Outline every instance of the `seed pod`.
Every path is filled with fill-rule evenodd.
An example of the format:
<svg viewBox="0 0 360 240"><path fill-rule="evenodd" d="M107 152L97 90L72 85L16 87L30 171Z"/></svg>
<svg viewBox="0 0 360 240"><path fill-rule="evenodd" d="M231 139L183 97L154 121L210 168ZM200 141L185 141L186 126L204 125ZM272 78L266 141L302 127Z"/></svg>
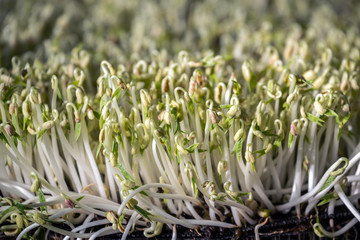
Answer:
<svg viewBox="0 0 360 240"><path fill-rule="evenodd" d="M293 136L297 136L298 134L297 133L297 129L295 124L293 123L291 123L290 127L290 131Z"/></svg>
<svg viewBox="0 0 360 240"><path fill-rule="evenodd" d="M88 108L87 111L87 117L90 119L88 120L93 120L95 118L94 113L92 109Z"/></svg>
<svg viewBox="0 0 360 240"><path fill-rule="evenodd" d="M9 122L4 126L4 129L8 136L12 137L12 135L13 137L15 133L15 129L13 125Z"/></svg>
<svg viewBox="0 0 360 240"><path fill-rule="evenodd" d="M254 211L258 208L258 204L255 200L251 199L246 199L245 201L245 205Z"/></svg>
<svg viewBox="0 0 360 240"><path fill-rule="evenodd" d="M33 214L33 218L35 221L37 223L41 225L47 224L46 223L46 215L37 212Z"/></svg>
<svg viewBox="0 0 360 240"><path fill-rule="evenodd" d="M65 202L66 205L70 208L74 208L75 206L74 202L70 199L66 199Z"/></svg>
<svg viewBox="0 0 360 240"><path fill-rule="evenodd" d="M14 115L17 116L18 112L18 107L16 103L15 102L11 102L9 105L9 111L10 115Z"/></svg>
<svg viewBox="0 0 360 240"><path fill-rule="evenodd" d="M115 213L113 212L115 211L109 211L111 212L106 212L105 215L107 219L108 219L110 223L114 224L118 224L118 219Z"/></svg>
<svg viewBox="0 0 360 240"><path fill-rule="evenodd" d="M211 111L210 114L211 122L214 124L216 124L220 122L220 118L218 114L214 111Z"/></svg>
<svg viewBox="0 0 360 240"><path fill-rule="evenodd" d="M22 112L24 116L24 118L29 118L30 116L30 110L29 106L28 101L24 101L22 104Z"/></svg>
<svg viewBox="0 0 360 240"><path fill-rule="evenodd" d="M128 201L130 202L127 202L126 206L130 209L134 209L135 208L133 207L138 205L138 201L136 199L132 198Z"/></svg>
<svg viewBox="0 0 360 240"><path fill-rule="evenodd" d="M247 61L245 61L242 65L242 73L244 78L248 83L251 79L252 75L251 66L250 68L250 63Z"/></svg>
<svg viewBox="0 0 360 240"><path fill-rule="evenodd" d="M79 88L77 88L75 92L76 98L76 100L78 104L82 104L84 96L84 95L83 91Z"/></svg>
<svg viewBox="0 0 360 240"><path fill-rule="evenodd" d="M194 79L192 77L189 83L189 89L188 91L190 95L194 94L197 90L197 85Z"/></svg>
<svg viewBox="0 0 360 240"><path fill-rule="evenodd" d="M115 156L111 151L109 155L109 160L110 162L112 167L116 167L117 163L117 160Z"/></svg>
<svg viewBox="0 0 360 240"><path fill-rule="evenodd" d="M258 212L257 212L260 217L265 218L269 217L270 215L270 210L268 209L264 209L262 210L258 210Z"/></svg>
<svg viewBox="0 0 360 240"><path fill-rule="evenodd" d="M37 192L40 188L41 190L41 183L39 179L35 179L35 180L31 186L30 190L32 191L30 192Z"/></svg>
<svg viewBox="0 0 360 240"><path fill-rule="evenodd" d="M228 165L226 161L222 160L218 163L217 170L217 171L220 176L223 172L227 171L228 167Z"/></svg>
<svg viewBox="0 0 360 240"><path fill-rule="evenodd" d="M28 72L27 69L23 68L25 69L22 69L21 74L22 78L26 78L24 77L26 76Z"/></svg>
<svg viewBox="0 0 360 240"><path fill-rule="evenodd" d="M231 106L229 110L226 114L227 117L231 118L236 117L236 118L240 117L241 113L241 111L239 107L235 105L234 105L232 106Z"/></svg>
<svg viewBox="0 0 360 240"><path fill-rule="evenodd" d="M246 151L245 154L245 158L247 162L254 163L255 161L255 159L253 153L249 151Z"/></svg>
<svg viewBox="0 0 360 240"><path fill-rule="evenodd" d="M323 115L326 111L326 109L317 101L314 102L314 107L316 111L319 115Z"/></svg>
<svg viewBox="0 0 360 240"><path fill-rule="evenodd" d="M144 90L141 90L140 93L141 103L146 107L150 106L151 102L151 98L148 92Z"/></svg>
<svg viewBox="0 0 360 240"><path fill-rule="evenodd" d="M48 129L52 128L55 124L56 123L52 120L51 120L44 122L42 125L42 129Z"/></svg>
<svg viewBox="0 0 360 240"><path fill-rule="evenodd" d="M126 190L131 189L135 187L135 183L133 181L129 180L125 180L127 179L124 180L120 182L122 188Z"/></svg>
<svg viewBox="0 0 360 240"><path fill-rule="evenodd" d="M244 133L244 129L239 129L234 136L234 141L237 142L238 141L243 137Z"/></svg>

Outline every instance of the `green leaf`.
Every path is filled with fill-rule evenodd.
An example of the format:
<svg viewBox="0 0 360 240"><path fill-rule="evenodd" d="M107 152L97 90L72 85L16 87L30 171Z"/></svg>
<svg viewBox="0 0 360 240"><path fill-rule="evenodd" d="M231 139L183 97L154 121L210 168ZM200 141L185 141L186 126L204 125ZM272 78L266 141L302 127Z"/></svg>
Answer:
<svg viewBox="0 0 360 240"><path fill-rule="evenodd" d="M25 213L26 215L25 210L32 210L33 208L28 207L24 205L17 201L14 201L14 204L17 209L23 214L25 215Z"/></svg>
<svg viewBox="0 0 360 240"><path fill-rule="evenodd" d="M181 156L180 158L180 153L178 151L176 155L177 157L177 163L180 164Z"/></svg>
<svg viewBox="0 0 360 240"><path fill-rule="evenodd" d="M100 114L99 112L93 110L94 115L96 119L100 120L101 115Z"/></svg>
<svg viewBox="0 0 360 240"><path fill-rule="evenodd" d="M40 188L38 191L39 200L41 204L42 203L46 202L46 200L43 192ZM45 209L48 214L48 211L46 206L45 206L41 207L40 206L41 214Z"/></svg>
<svg viewBox="0 0 360 240"><path fill-rule="evenodd" d="M290 132L288 140L288 148L290 149L291 146L293 142L294 137Z"/></svg>
<svg viewBox="0 0 360 240"><path fill-rule="evenodd" d="M75 140L77 141L81 133L81 123L79 122L78 121L75 125Z"/></svg>
<svg viewBox="0 0 360 240"><path fill-rule="evenodd" d="M319 193L321 192L332 184L332 183L336 178L338 176L332 175L330 175L327 179L322 187L320 188Z"/></svg>
<svg viewBox="0 0 360 240"><path fill-rule="evenodd" d="M143 209L137 205L135 205L134 208L138 213L147 219L151 222L152 222L152 221L149 216L154 216L154 215Z"/></svg>
<svg viewBox="0 0 360 240"><path fill-rule="evenodd" d="M116 96L116 98L118 102L121 94L122 89L119 87L118 87L113 94L111 100L113 100Z"/></svg>
<svg viewBox="0 0 360 240"><path fill-rule="evenodd" d="M283 108L286 110L284 111L288 111L290 107L290 105L289 104L285 102L283 105Z"/></svg>
<svg viewBox="0 0 360 240"><path fill-rule="evenodd" d="M23 122L23 130L24 132L26 128L26 124L29 119L30 118L25 118Z"/></svg>
<svg viewBox="0 0 360 240"><path fill-rule="evenodd" d="M58 98L62 101L62 96L60 90L61 89L57 89L57 94Z"/></svg>
<svg viewBox="0 0 360 240"><path fill-rule="evenodd" d="M148 194L146 192L142 191L139 193L146 196L148 196ZM141 186L136 186L131 189L134 190L135 190Z"/></svg>
<svg viewBox="0 0 360 240"><path fill-rule="evenodd" d="M253 172L256 172L255 165L254 163L251 163Z"/></svg>
<svg viewBox="0 0 360 240"><path fill-rule="evenodd" d="M231 107L233 105L230 104L226 104L228 105L220 105L220 108L223 109L227 109Z"/></svg>
<svg viewBox="0 0 360 240"><path fill-rule="evenodd" d="M232 81L234 84L235 90L235 94L238 96L240 96L242 92L241 86L236 80L232 80Z"/></svg>
<svg viewBox="0 0 360 240"><path fill-rule="evenodd" d="M252 74L252 75L249 82L249 88L250 92L253 92L255 90L256 86L256 80L254 74Z"/></svg>
<svg viewBox="0 0 360 240"><path fill-rule="evenodd" d="M306 115L308 119L309 120L316 123L317 125L322 126L324 122L324 120L320 119L322 118L316 117L316 116L309 113L306 113Z"/></svg>
<svg viewBox="0 0 360 240"><path fill-rule="evenodd" d="M104 121L102 114L99 121L100 129L102 129L105 122L105 119Z"/></svg>
<svg viewBox="0 0 360 240"><path fill-rule="evenodd" d="M337 140L340 141L341 136L342 132L342 128L340 128L338 129Z"/></svg>
<svg viewBox="0 0 360 240"><path fill-rule="evenodd" d="M113 140L113 144L112 151L115 156L116 160L118 157L118 144L116 140Z"/></svg>
<svg viewBox="0 0 360 240"><path fill-rule="evenodd" d="M352 114L348 113L350 114L348 114L341 119L339 124L339 128L342 128L347 122L350 118Z"/></svg>
<svg viewBox="0 0 360 240"><path fill-rule="evenodd" d="M325 115L329 117L333 116L334 117L338 117L338 114L332 110L330 109L328 109L325 113Z"/></svg>
<svg viewBox="0 0 360 240"><path fill-rule="evenodd" d="M259 158L264 155L265 155L266 151L266 149L262 149L258 150L253 153L258 154L260 154L256 157Z"/></svg>
<svg viewBox="0 0 360 240"><path fill-rule="evenodd" d="M37 136L38 140L39 139L46 133L47 129L42 129L44 130L41 130Z"/></svg>
<svg viewBox="0 0 360 240"><path fill-rule="evenodd" d="M332 193L327 194L319 199L319 200L323 200L316 206L320 206L324 205L329 202L333 200L333 199L337 199L337 194L334 192L330 192Z"/></svg>
<svg viewBox="0 0 360 240"><path fill-rule="evenodd" d="M275 137L279 135L272 133L273 129L268 129L270 130L262 131L262 133L266 136L275 136Z"/></svg>
<svg viewBox="0 0 360 240"><path fill-rule="evenodd" d="M236 196L235 198L234 196L234 200L235 200L239 203L243 205L244 205L244 204L240 197Z"/></svg>
<svg viewBox="0 0 360 240"><path fill-rule="evenodd" d="M194 114L194 103L191 101L189 101L188 106L187 104L190 113Z"/></svg>
<svg viewBox="0 0 360 240"><path fill-rule="evenodd" d="M101 97L100 104L100 111L101 111L103 106L107 103L107 96L105 94Z"/></svg>
<svg viewBox="0 0 360 240"><path fill-rule="evenodd" d="M161 137L161 141L164 143L167 150L169 154L171 159L174 160L174 157L173 157L170 144L167 138L163 137Z"/></svg>
<svg viewBox="0 0 360 240"><path fill-rule="evenodd" d="M11 206L9 207L5 210L0 213L0 219L7 214L16 210L18 208L14 206Z"/></svg>
<svg viewBox="0 0 360 240"><path fill-rule="evenodd" d="M176 125L174 134L176 134L178 132L185 133L185 132L181 130L180 124L180 120L178 116L176 120Z"/></svg>
<svg viewBox="0 0 360 240"><path fill-rule="evenodd" d="M79 84L79 80L75 81L73 81L69 84L72 85L78 86Z"/></svg>
<svg viewBox="0 0 360 240"><path fill-rule="evenodd" d="M11 116L12 120L12 123L17 133L19 133L20 128L19 125L17 116L13 115Z"/></svg>
<svg viewBox="0 0 360 240"><path fill-rule="evenodd" d="M130 180L129 179L134 182L135 182L134 178L128 173L121 163L117 163L117 165L121 172L123 176L126 180Z"/></svg>
<svg viewBox="0 0 360 240"><path fill-rule="evenodd" d="M99 144L97 148L96 155L96 157L97 159L100 152L101 148L103 145L103 143L99 143Z"/></svg>
<svg viewBox="0 0 360 240"><path fill-rule="evenodd" d="M78 202L84 198L86 196L84 195L76 199L77 203Z"/></svg>
<svg viewBox="0 0 360 240"><path fill-rule="evenodd" d="M305 142L306 140L307 144L310 144L310 140L308 136L306 134L305 136Z"/></svg>
<svg viewBox="0 0 360 240"><path fill-rule="evenodd" d="M6 93L2 95L4 96L4 97L3 101L5 102L9 100L10 100L11 96L12 96L16 89L16 86L10 86L12 87L5 86L3 90Z"/></svg>
<svg viewBox="0 0 360 240"><path fill-rule="evenodd" d="M196 187L196 182L194 177L192 177L191 182L192 182L192 186L194 194L195 195L194 198L197 198L198 190L197 185Z"/></svg>
<svg viewBox="0 0 360 240"><path fill-rule="evenodd" d="M234 154L236 151L238 159L240 162L242 154L242 150L243 140L241 139L239 139L234 145L233 149L231 153L232 154Z"/></svg>
<svg viewBox="0 0 360 240"><path fill-rule="evenodd" d="M296 78L296 82L297 84L301 84L304 83L310 87L312 87L314 86L310 83L312 82L307 81L302 75L296 74L295 73Z"/></svg>
<svg viewBox="0 0 360 240"><path fill-rule="evenodd" d="M196 148L198 147L199 143L195 143L193 144L187 148L185 150L190 153L193 153Z"/></svg>
<svg viewBox="0 0 360 240"><path fill-rule="evenodd" d="M281 143L281 139L279 138L277 138L274 143L273 145L278 148L279 148Z"/></svg>

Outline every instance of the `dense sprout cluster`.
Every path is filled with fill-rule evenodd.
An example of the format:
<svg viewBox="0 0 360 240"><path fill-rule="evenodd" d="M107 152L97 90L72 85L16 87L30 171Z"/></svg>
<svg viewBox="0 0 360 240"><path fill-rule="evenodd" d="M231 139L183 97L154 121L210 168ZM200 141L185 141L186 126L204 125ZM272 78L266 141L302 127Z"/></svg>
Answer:
<svg viewBox="0 0 360 240"><path fill-rule="evenodd" d="M146 237L158 236L164 228L171 228L176 239L176 224L194 229L203 226L233 228L254 225L257 238L259 227L274 213L292 213L298 216L314 213L318 209L333 215L336 206L345 205L355 217L345 225L339 226L330 221L331 231L324 229L320 222L313 223L314 232L320 236L336 237L341 235L360 221L358 202L360 195L360 164L359 73L360 53L359 20L351 17L360 11L356 4L352 9L333 5L322 5L305 1L275 1L271 4L261 1L252 1L239 7L231 1L215 1L110 1L69 1L65 6L58 2L6 2L12 11L0 20L3 27L0 38L1 67L0 72L0 192L0 230L8 235L31 238L45 237L51 231L70 237L91 238L122 232L124 240L133 230L143 230ZM107 225L93 233L90 228Z"/></svg>

